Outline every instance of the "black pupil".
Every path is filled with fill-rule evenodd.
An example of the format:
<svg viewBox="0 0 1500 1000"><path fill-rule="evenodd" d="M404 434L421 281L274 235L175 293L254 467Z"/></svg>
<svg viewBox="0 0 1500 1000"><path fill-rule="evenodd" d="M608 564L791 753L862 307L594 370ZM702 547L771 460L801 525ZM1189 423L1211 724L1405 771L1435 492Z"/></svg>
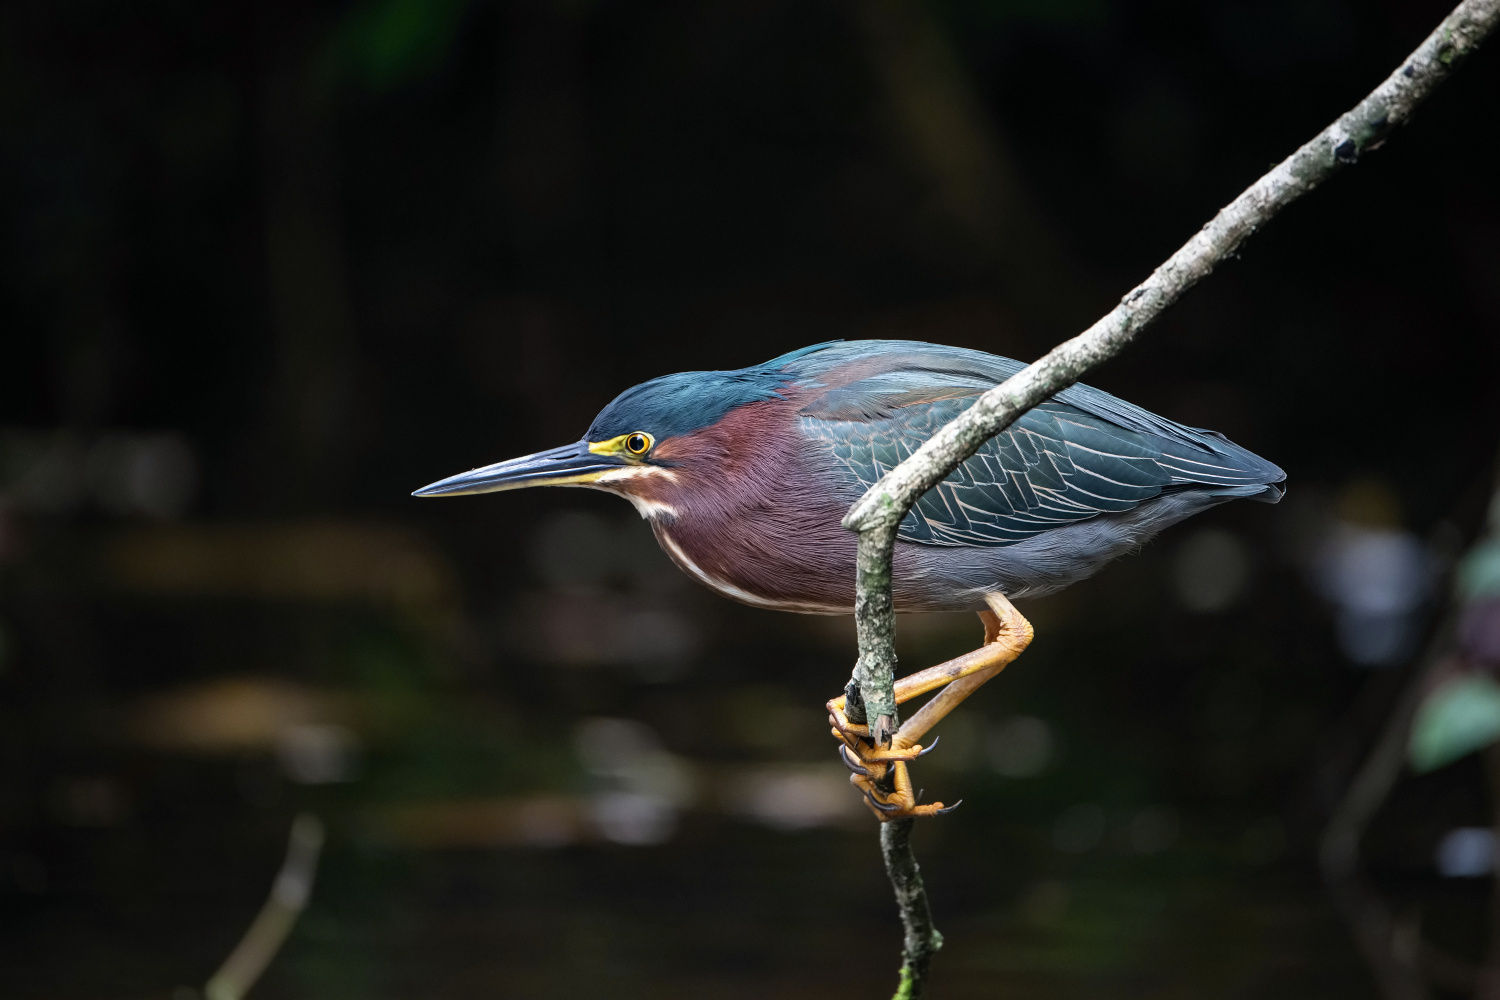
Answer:
<svg viewBox="0 0 1500 1000"><path fill-rule="evenodd" d="M632 435L627 441L627 447L634 452L640 452L645 450L646 446L646 441L642 435Z"/></svg>

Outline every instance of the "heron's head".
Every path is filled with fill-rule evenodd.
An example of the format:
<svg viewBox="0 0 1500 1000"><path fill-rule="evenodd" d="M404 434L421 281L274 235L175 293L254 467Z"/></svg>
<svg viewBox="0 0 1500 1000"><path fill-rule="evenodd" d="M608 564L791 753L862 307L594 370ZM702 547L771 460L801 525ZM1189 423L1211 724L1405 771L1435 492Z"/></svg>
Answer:
<svg viewBox="0 0 1500 1000"><path fill-rule="evenodd" d="M795 377L782 368L787 361L806 352L797 352L754 367L731 371L685 372L656 378L625 391L600 412L581 441L546 451L504 461L444 479L414 492L416 496L446 496L494 492L534 486L568 486L604 489L630 498L646 517L673 512L673 497L683 486L709 484L739 443L753 448L758 442L736 440L748 433L729 417L753 404L781 401L783 387ZM724 433L703 433L721 427Z"/></svg>

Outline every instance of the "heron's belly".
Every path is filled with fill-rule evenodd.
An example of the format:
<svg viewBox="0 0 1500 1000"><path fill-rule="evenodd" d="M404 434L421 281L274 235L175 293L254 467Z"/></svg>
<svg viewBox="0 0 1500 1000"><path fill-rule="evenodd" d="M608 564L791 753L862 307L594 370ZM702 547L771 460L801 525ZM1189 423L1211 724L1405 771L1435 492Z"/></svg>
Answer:
<svg viewBox="0 0 1500 1000"><path fill-rule="evenodd" d="M1192 490L1161 496L1126 512L1075 522L1007 547L937 546L897 542L894 563L894 598L897 612L974 610L983 607L984 594L998 592L1016 600L1051 593L1093 574L1110 560L1140 546L1163 528L1228 499ZM854 538L846 533L790 545L784 537L775 544L735 545L729 533L719 532L699 536L653 522L660 545L687 574L722 595L753 606L813 614L852 614L854 590Z"/></svg>
<svg viewBox="0 0 1500 1000"><path fill-rule="evenodd" d="M720 534L705 539L658 524L652 524L661 547L686 574L721 595L751 606L809 614L853 614L855 569L853 537L841 532L822 546L807 545L798 559L795 547L761 545L748 547L748 551L728 551ZM983 595L998 588L991 586L977 588L934 569L933 559L954 551L899 542L895 554L895 595L897 612L973 610L983 606ZM817 555L832 550L836 555Z"/></svg>
<svg viewBox="0 0 1500 1000"><path fill-rule="evenodd" d="M707 568L702 553L696 560L688 551L688 547L667 529L654 524L659 544L679 568L702 584L724 596L748 605L778 610L816 614L847 614L853 611L853 584L851 575L847 596L835 593L828 587L810 587L804 582L799 586L799 578L806 578L806 572L792 572L780 574L779 585L767 585L777 577L775 567L762 564L745 566L746 572Z"/></svg>

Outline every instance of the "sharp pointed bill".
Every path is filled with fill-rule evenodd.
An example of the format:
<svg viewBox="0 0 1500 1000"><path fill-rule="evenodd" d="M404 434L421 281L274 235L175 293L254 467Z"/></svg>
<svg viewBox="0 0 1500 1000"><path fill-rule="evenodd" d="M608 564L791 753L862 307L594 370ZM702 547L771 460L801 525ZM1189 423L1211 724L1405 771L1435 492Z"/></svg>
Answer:
<svg viewBox="0 0 1500 1000"><path fill-rule="evenodd" d="M419 497L481 494L537 486L586 486L595 484L606 474L628 468L627 462L617 456L602 454L590 449L587 441L576 443L479 468L438 481L414 492Z"/></svg>

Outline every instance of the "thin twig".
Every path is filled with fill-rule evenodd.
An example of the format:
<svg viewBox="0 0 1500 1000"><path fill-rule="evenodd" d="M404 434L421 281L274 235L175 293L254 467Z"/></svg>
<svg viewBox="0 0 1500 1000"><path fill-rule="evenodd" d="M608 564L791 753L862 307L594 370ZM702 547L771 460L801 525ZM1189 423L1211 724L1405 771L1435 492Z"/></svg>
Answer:
<svg viewBox="0 0 1500 1000"><path fill-rule="evenodd" d="M1379 87L1352 109L1244 191L1116 307L1082 334L1060 345L1023 371L985 394L875 484L856 502L844 519L844 526L859 533L856 604L859 656L851 683L850 704L862 701L877 742L886 746L896 730L894 620L891 586L891 562L899 524L917 500L1027 410L1077 381L1087 372L1121 351L1135 336L1282 209L1367 152L1375 150L1500 22L1500 0L1464 0ZM910 899L897 892L906 926L919 926L908 910L928 905L919 889Z"/></svg>
<svg viewBox="0 0 1500 1000"><path fill-rule="evenodd" d="M206 985L204 992L206 1000L241 1000L255 983L279 950L305 906L311 891L324 839L324 828L321 820L308 812L297 815L292 826L286 858L265 904L237 946Z"/></svg>

